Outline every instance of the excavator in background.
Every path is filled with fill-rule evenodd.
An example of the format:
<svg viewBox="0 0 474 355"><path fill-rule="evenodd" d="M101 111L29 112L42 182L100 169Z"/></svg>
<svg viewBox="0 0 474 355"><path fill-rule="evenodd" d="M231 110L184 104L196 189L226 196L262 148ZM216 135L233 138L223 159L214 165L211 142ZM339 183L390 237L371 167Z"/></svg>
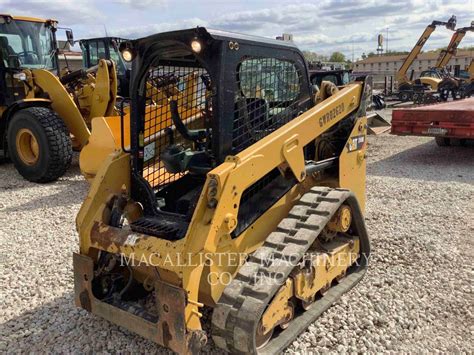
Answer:
<svg viewBox="0 0 474 355"><path fill-rule="evenodd" d="M121 56L119 51L119 47L122 42L127 41L127 39L116 37L99 37L97 38L84 39L78 40L82 51L83 65L86 68L90 68L96 66L101 58L102 59L113 60L115 64L117 72L118 86L117 92L120 97L129 97L130 72L131 68L130 63L126 62Z"/></svg>
<svg viewBox="0 0 474 355"><path fill-rule="evenodd" d="M73 148L79 150L86 145L90 136L90 119L99 116L109 116L114 114L117 86L116 70L113 62L101 59L96 65L86 70L82 69L72 72L68 70L61 71L59 67L56 34L59 25L56 20L14 16L1 13L0 18L0 159L10 158L19 172L26 180L42 183L55 180L64 174L71 162ZM72 31L68 29L66 33L69 43L74 43Z"/></svg>
<svg viewBox="0 0 474 355"><path fill-rule="evenodd" d="M449 97L456 99L461 99L472 96L474 92L472 81L472 75L474 75L473 61L472 60L468 69L469 78L460 78L453 76L446 72L444 74L441 81L438 83L437 87L440 97L443 101L447 101ZM474 32L474 21L472 21L470 26L457 29L453 35L449 44L446 50L442 51L439 59L435 68L444 68L448 63L452 56L456 54L457 49L460 43L468 31Z"/></svg>
<svg viewBox="0 0 474 355"><path fill-rule="evenodd" d="M217 347L237 354L278 353L336 300L361 280L367 270L370 247L364 220L367 137L366 107L371 103L371 77L363 77L339 87L323 80L319 91L312 85L304 56L294 43L199 28L162 33L121 44L122 57L133 61L130 91L130 111L117 117L97 117L92 120L92 136L80 156L90 150L110 148L98 169L76 220L80 249L73 257L76 305L181 354L196 354L206 342L206 322L211 322L211 334ZM118 130L118 137L109 128L113 123Z"/></svg>
<svg viewBox="0 0 474 355"><path fill-rule="evenodd" d="M447 22L439 21L434 21L429 25L425 29L418 41L406 58L402 65L396 74L396 80L398 83L398 96L401 101L424 101L425 93L428 89L432 89L432 86L441 81L441 77L434 78L430 77L426 77L413 80L409 79L407 73L410 67L431 35L435 30L437 26L443 26L450 30L454 31L456 26L456 17L453 15ZM426 96L427 99L432 96Z"/></svg>

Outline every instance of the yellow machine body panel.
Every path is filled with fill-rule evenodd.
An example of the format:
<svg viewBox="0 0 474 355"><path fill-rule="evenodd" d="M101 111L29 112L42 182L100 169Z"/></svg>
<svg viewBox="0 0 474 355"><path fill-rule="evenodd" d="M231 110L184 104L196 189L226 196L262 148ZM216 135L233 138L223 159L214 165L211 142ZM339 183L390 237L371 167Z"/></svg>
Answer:
<svg viewBox="0 0 474 355"><path fill-rule="evenodd" d="M28 22L32 22L45 23L49 21L56 22L58 21L50 19L45 19L33 17L21 16L14 16L7 14L0 14L0 16L3 16L10 17L14 20L24 21Z"/></svg>
<svg viewBox="0 0 474 355"><path fill-rule="evenodd" d="M425 85L428 86L430 86L432 90L437 90L438 88L439 83L443 80L441 79L429 77L420 77L420 82Z"/></svg>
<svg viewBox="0 0 474 355"><path fill-rule="evenodd" d="M92 120L91 126L93 134L91 135L87 145L82 150L80 154L80 166L82 174L89 180L93 178L108 156L115 150L120 149L120 117L97 117ZM129 145L129 137L127 142L123 142ZM128 114L125 118L130 119Z"/></svg>
<svg viewBox="0 0 474 355"><path fill-rule="evenodd" d="M339 159L339 168L340 170L338 186L346 188L354 192L357 198L362 211L365 211L365 202L366 198L365 194L366 178L366 165L367 145L368 147L366 132L367 118L365 117L360 119L358 123L354 127L348 140L346 146Z"/></svg>
<svg viewBox="0 0 474 355"><path fill-rule="evenodd" d="M92 96L91 97L91 104L89 116L91 118L105 116L105 117L114 115L115 106L117 94L117 75L115 65L112 61L100 60L98 65L98 69L95 78L95 82Z"/></svg>

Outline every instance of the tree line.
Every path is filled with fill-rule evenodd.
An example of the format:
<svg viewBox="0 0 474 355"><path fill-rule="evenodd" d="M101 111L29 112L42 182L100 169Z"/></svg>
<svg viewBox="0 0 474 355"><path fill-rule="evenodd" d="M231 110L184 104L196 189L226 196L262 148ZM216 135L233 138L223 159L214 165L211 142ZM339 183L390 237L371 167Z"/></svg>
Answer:
<svg viewBox="0 0 474 355"><path fill-rule="evenodd" d="M307 51L303 51L303 55L308 62L332 62L351 63L351 60L347 59L345 55L341 52L337 51L333 52L330 56L319 54L315 52L309 51L305 50ZM406 51L398 51L390 50L381 54L382 56L399 55L406 55L410 52ZM363 53L361 57L363 59L369 58L380 55L374 52L370 52L368 53ZM459 48L459 50L474 50L474 46L469 46L467 47ZM446 49L448 47L443 47L433 50L435 52L439 52Z"/></svg>

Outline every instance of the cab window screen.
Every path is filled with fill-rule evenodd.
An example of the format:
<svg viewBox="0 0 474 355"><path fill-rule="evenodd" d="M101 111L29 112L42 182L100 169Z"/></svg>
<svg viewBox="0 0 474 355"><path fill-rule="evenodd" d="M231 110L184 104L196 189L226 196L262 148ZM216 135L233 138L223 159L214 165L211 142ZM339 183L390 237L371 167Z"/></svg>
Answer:
<svg viewBox="0 0 474 355"><path fill-rule="evenodd" d="M271 58L244 58L237 67L237 93L234 105L233 150L237 153L269 134L298 115L298 101L301 89L301 74L292 62Z"/></svg>
<svg viewBox="0 0 474 355"><path fill-rule="evenodd" d="M101 41L97 42L91 42L89 45L90 65L91 66L97 65L100 58L101 59L106 59L106 53L104 43Z"/></svg>
<svg viewBox="0 0 474 355"><path fill-rule="evenodd" d="M159 64L150 68L146 77L146 104L142 129L143 133L144 152L143 157L143 177L147 180L151 187L158 190L182 177L184 173L169 173L160 157L170 144L177 144L186 148L191 147L191 143L181 136L173 124L170 109L170 100L175 100L178 105L178 109L181 119L188 129L201 129L205 127L204 119L207 113L211 111L210 102L205 82L209 77L206 70L198 66L181 66L179 62L171 64Z"/></svg>

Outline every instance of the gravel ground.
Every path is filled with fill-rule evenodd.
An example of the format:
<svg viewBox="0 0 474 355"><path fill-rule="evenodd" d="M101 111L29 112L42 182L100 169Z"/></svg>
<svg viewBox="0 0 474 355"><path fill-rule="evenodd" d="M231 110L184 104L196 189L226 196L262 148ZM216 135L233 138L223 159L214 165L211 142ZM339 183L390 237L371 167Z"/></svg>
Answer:
<svg viewBox="0 0 474 355"><path fill-rule="evenodd" d="M457 147L438 148L430 138L382 136L369 137L367 196L367 224L372 241L373 254L369 271L365 279L321 317L287 349L288 353L312 351L403 352L474 352L473 285L473 269L474 251L472 238L474 227L474 149ZM0 260L2 265L0 294L1 322L0 352L117 352L164 352L162 348L131 333L74 307L73 299L72 253L78 246L74 220L88 187L80 174L76 156L72 170L58 182L46 185L35 185L22 180L10 164L0 166Z"/></svg>

